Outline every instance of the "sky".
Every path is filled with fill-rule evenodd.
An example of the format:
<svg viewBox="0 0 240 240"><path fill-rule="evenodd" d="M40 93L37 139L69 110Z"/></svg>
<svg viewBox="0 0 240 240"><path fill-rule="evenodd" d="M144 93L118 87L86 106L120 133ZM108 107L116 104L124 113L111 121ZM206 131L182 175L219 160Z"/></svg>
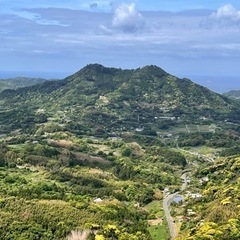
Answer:
<svg viewBox="0 0 240 240"><path fill-rule="evenodd" d="M77 71L89 63L98 63L109 67L128 68L135 68L153 64L178 77L192 77L209 87L218 83L217 77L222 78L221 83L230 86L233 82L240 90L240 0L234 0L223 1L219 0L134 0L129 1L99 0L54 0L50 1L42 0L35 1L25 0L0 0L0 72L29 72L44 76L56 74L56 77L64 77ZM227 83L227 78L236 79ZM223 91L219 87L218 91Z"/></svg>

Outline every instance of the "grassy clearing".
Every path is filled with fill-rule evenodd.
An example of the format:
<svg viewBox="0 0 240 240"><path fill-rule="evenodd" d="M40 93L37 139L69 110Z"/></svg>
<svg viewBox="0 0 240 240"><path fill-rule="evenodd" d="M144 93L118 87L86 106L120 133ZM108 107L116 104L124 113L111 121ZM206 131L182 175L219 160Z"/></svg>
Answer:
<svg viewBox="0 0 240 240"><path fill-rule="evenodd" d="M189 124L185 125L179 125L175 127L171 128L171 133L187 133L204 132L210 132L211 130L210 125L204 125L198 124L200 125L192 124Z"/></svg>
<svg viewBox="0 0 240 240"><path fill-rule="evenodd" d="M200 154L204 155L209 154L215 154L218 150L219 149L203 146L202 147L194 148L192 148L192 151L197 152Z"/></svg>
<svg viewBox="0 0 240 240"><path fill-rule="evenodd" d="M12 144L7 146L10 147L10 148L19 152L24 151L25 147L26 149L26 144Z"/></svg>
<svg viewBox="0 0 240 240"><path fill-rule="evenodd" d="M145 207L149 213L153 214L157 217L155 218L161 218L165 215L164 214L162 206L162 202L158 201L154 201L150 203L145 206Z"/></svg>
<svg viewBox="0 0 240 240"><path fill-rule="evenodd" d="M210 129L211 125L198 125L201 132L211 132Z"/></svg>
<svg viewBox="0 0 240 240"><path fill-rule="evenodd" d="M171 130L171 132L176 133L187 133L186 126L187 125L178 125L180 126L173 127Z"/></svg>
<svg viewBox="0 0 240 240"><path fill-rule="evenodd" d="M210 132L214 130L215 130L216 127L211 125L193 124L179 124L178 126L172 127L167 130L162 130L158 129L157 132L160 134L165 135L171 133L171 134L188 133L205 132Z"/></svg>
<svg viewBox="0 0 240 240"><path fill-rule="evenodd" d="M168 233L168 228L166 224L161 225L151 226L148 229L153 240L169 240L170 238L169 231Z"/></svg>
<svg viewBox="0 0 240 240"><path fill-rule="evenodd" d="M160 201L153 201L145 206L146 210L151 214L149 215L155 216L156 220L156 223L160 220L159 222L161 223L157 224L154 224L148 228L149 231L153 240L166 240L170 239L168 228L165 217L164 216L164 212L162 206L162 202Z"/></svg>

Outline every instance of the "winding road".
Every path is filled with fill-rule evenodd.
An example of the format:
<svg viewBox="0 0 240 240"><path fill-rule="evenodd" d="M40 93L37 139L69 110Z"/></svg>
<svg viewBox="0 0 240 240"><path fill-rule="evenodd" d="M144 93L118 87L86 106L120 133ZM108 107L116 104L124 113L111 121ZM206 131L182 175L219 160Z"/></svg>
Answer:
<svg viewBox="0 0 240 240"><path fill-rule="evenodd" d="M177 232L175 227L174 222L171 216L169 208L170 204L174 201L174 198L177 194L178 196L180 192L175 192L177 193L169 194L169 193L164 196L163 203L163 209L165 213L166 219L168 224L170 235L172 240L176 238L177 236ZM181 149L181 151L183 151L189 154L191 154L197 156L199 159L200 157L204 160L210 162L214 162L214 159L210 157L207 157L203 155L196 152L188 151L184 149ZM181 189L181 191L185 190L187 186L187 173L183 173L185 174L182 174L181 179L183 179L183 183ZM176 148L179 149L178 142L176 138ZM187 129L187 124L186 127Z"/></svg>
<svg viewBox="0 0 240 240"><path fill-rule="evenodd" d="M180 194L178 193L180 192L175 192L177 193L170 194L165 196L163 200L163 209L165 213L166 218L168 225L170 233L171 239L175 239L177 235L177 232L175 228L174 223L171 216L170 212L169 207L171 203L172 202L173 202L175 196ZM181 177L184 181L181 188L181 191L185 190L187 186L187 176L185 172Z"/></svg>
<svg viewBox="0 0 240 240"><path fill-rule="evenodd" d="M174 196L178 194L179 193L173 193L175 194L171 194L167 196L163 199L163 207L165 214L169 229L170 233L171 239L174 239L176 236L176 231L174 225L174 223L170 214L170 212L169 207L174 198Z"/></svg>

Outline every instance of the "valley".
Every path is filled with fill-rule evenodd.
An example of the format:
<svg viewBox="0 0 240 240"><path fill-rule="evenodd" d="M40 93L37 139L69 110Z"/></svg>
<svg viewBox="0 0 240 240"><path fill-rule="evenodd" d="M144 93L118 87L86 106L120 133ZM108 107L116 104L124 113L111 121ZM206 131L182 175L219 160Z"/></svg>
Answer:
<svg viewBox="0 0 240 240"><path fill-rule="evenodd" d="M90 64L74 74L62 80L54 80L14 90L6 89L0 93L0 218L0 238L8 240L35 239L74 239L165 240L171 239L204 240L239 239L240 235L239 197L240 189L239 181L240 131L240 105L237 101L213 92L187 79L180 79L155 66L147 66L142 68L127 70L108 68L98 64ZM175 195L181 196L183 201L174 202Z"/></svg>

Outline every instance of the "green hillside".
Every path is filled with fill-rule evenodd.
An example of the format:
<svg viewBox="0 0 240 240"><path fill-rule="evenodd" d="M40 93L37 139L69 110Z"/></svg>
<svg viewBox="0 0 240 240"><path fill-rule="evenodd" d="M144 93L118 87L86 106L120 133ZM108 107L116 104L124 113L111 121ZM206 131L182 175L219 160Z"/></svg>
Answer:
<svg viewBox="0 0 240 240"><path fill-rule="evenodd" d="M187 222L182 225L182 232L177 239L186 240L198 239L200 240L211 239L215 240L222 239L227 239L236 240L240 238L240 210L239 212L240 204L240 176L239 172L240 166L240 160L239 156L233 156L226 158L221 158L212 166L203 168L201 166L194 175L199 179L206 176L209 178L209 182L201 185L203 197L202 197L201 201L197 200L192 200L188 202L187 209L192 209L196 214Z"/></svg>
<svg viewBox="0 0 240 240"><path fill-rule="evenodd" d="M149 132L158 132L161 127L166 123L166 119L180 119L184 121L193 120L198 121L201 116L211 120L226 119L238 120L239 112L235 103L227 98L213 92L186 79L180 79L169 74L160 68L155 66L148 66L133 70L127 70L107 68L97 64L89 65L72 75L63 80L46 82L42 84L12 91L6 90L0 96L2 108L8 107L8 112L1 117L5 120L0 120L4 126L4 121L8 118L8 124L11 124L12 128L25 128L26 125L32 125L35 123L40 123L50 117L55 118L57 122L67 125L68 129L77 130L81 133L88 133L98 129L108 135L113 131L129 130L137 128L144 129ZM16 121L16 118L12 119L11 115L19 115L20 121ZM169 125L174 124L173 120L168 122Z"/></svg>
<svg viewBox="0 0 240 240"><path fill-rule="evenodd" d="M185 200L175 204L171 198L170 211L178 239L239 239L239 197L240 115L240 107L237 102L194 83L188 79L180 79L169 74L157 66L150 66L129 70L109 68L96 64L90 64L74 74L62 80L46 81L40 84L16 89L7 89L0 93L0 239L9 240L29 239L58 240L72 239L97 240L169 240L171 232L168 227L163 201L172 195L179 194ZM193 198L189 197L192 193L196 193L201 197Z"/></svg>
<svg viewBox="0 0 240 240"><path fill-rule="evenodd" d="M232 90L230 91L222 94L225 96L235 99L239 99L240 97L240 91L238 90Z"/></svg>
<svg viewBox="0 0 240 240"><path fill-rule="evenodd" d="M46 79L38 78L19 77L18 77L14 78L2 79L0 79L0 92L1 92L7 89L14 89L21 88L37 84L42 83L45 81L47 81Z"/></svg>

